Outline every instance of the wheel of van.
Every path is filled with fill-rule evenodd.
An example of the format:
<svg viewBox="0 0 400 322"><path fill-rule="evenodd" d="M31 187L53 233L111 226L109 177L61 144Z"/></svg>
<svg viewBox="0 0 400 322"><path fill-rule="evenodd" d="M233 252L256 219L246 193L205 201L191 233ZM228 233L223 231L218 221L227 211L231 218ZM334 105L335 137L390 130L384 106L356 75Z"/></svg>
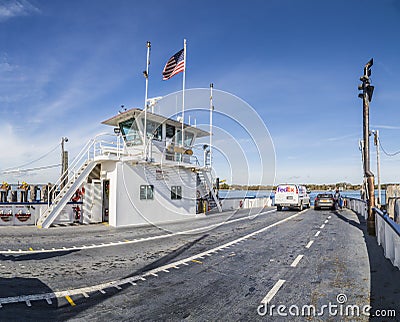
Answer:
<svg viewBox="0 0 400 322"><path fill-rule="evenodd" d="M282 206L277 205L279 206L277 206L277 211L282 211Z"/></svg>
<svg viewBox="0 0 400 322"><path fill-rule="evenodd" d="M299 207L299 211L302 211L303 209L303 203L301 203Z"/></svg>

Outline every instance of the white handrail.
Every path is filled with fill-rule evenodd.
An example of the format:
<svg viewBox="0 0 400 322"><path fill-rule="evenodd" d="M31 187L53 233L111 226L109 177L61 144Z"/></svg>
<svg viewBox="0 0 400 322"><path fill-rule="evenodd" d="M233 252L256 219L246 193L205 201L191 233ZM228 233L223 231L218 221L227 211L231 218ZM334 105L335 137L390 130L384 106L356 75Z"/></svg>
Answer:
<svg viewBox="0 0 400 322"><path fill-rule="evenodd" d="M55 195L57 190L62 186L66 186L68 182L75 179L77 173L84 163L86 161L92 161L97 156L103 155L103 147L107 142L107 146L112 147L110 146L116 147L116 151L117 157L121 157L121 152L125 153L125 145L123 141L121 145L121 140L119 135L112 134L105 132L98 134L93 138L88 141L73 160L66 171L65 171L48 191L48 206L49 208L53 198L55 199L57 197ZM109 141L102 139L98 139L103 136L111 136L117 138L117 144L113 141Z"/></svg>

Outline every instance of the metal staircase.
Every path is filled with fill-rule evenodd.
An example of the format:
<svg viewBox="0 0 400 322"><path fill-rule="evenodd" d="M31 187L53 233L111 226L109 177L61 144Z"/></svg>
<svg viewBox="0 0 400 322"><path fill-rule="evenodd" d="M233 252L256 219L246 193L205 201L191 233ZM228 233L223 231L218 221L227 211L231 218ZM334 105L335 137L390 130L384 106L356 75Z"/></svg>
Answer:
<svg viewBox="0 0 400 322"><path fill-rule="evenodd" d="M212 183L206 172L200 169L197 173L198 182L201 183L197 186L200 188L200 193L202 197L208 201L211 208L213 208L217 207L219 212L222 212L222 208L221 206L218 198L214 191ZM211 193L211 198L210 196Z"/></svg>
<svg viewBox="0 0 400 322"><path fill-rule="evenodd" d="M81 187L81 186L98 163L94 161L86 161L76 173L60 191L49 206L45 211L39 218L37 224L38 228L48 228L54 221L72 197L77 189Z"/></svg>
<svg viewBox="0 0 400 322"><path fill-rule="evenodd" d="M103 133L98 135L94 138L88 141L72 162L69 168L65 171L54 185L48 192L48 207L40 216L37 222L38 228L48 228L54 221L70 200L78 188L82 185L102 159L113 157L118 158L125 153L125 147L119 136L111 135L116 141L106 141L100 137L111 136L107 133Z"/></svg>

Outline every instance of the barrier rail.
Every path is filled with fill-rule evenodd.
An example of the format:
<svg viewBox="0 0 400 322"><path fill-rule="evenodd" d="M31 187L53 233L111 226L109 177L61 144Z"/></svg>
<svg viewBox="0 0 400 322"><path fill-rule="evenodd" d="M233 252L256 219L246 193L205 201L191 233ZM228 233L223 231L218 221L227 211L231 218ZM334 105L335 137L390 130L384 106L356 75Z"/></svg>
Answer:
<svg viewBox="0 0 400 322"><path fill-rule="evenodd" d="M375 218L376 236L378 245L382 246L384 252L384 256L390 260L394 266L400 268L400 225L396 224L388 215L384 213L378 208L373 208L375 214ZM367 205L366 201L358 199L352 198L346 198L346 207L352 210L366 219L368 216Z"/></svg>
<svg viewBox="0 0 400 322"><path fill-rule="evenodd" d="M400 225L396 224L389 216L378 209L373 207L375 214L376 235L378 244L382 246L384 250L384 254L386 258L390 259L393 265L400 269Z"/></svg>
<svg viewBox="0 0 400 322"><path fill-rule="evenodd" d="M359 199L346 197L345 199L346 201L346 207L352 210L363 217L366 220L368 216L367 206L367 202L363 200Z"/></svg>
<svg viewBox="0 0 400 322"><path fill-rule="evenodd" d="M67 169L47 192L48 196L47 201L49 207L56 195L68 182L71 178L75 178L77 173L83 165L85 161L93 161L96 157L108 154L111 152L115 154L119 158L125 151L125 146L123 141L121 142L121 137L114 134L104 133L100 133L93 138L89 140L86 144L72 161ZM104 138L110 138L111 136L112 140Z"/></svg>

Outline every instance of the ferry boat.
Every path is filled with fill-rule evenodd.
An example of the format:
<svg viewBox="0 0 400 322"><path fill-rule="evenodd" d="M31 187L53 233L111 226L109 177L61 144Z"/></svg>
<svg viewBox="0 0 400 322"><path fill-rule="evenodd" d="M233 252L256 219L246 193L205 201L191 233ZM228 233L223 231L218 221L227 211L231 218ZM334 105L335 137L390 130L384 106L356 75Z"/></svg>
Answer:
<svg viewBox="0 0 400 322"><path fill-rule="evenodd" d="M197 138L208 136L209 133L199 128L166 117L137 108L133 108L112 117L102 123L114 127L114 134L102 134L89 141L71 164L69 168L49 191L49 195L55 195L48 208L40 213L37 222L37 227L48 228L61 213L75 194L82 194L82 219L83 223L106 222L115 227L130 225L152 224L185 219L205 212L211 204L222 211L211 176L211 169L206 162L199 164L198 159L193 153L193 144ZM146 117L146 135L144 135L144 125ZM182 127L184 136L182 141Z"/></svg>
<svg viewBox="0 0 400 322"><path fill-rule="evenodd" d="M204 216L206 212L214 209L219 212L241 208L263 207L271 204L270 198L251 200L245 198L229 199L222 203L218 196L218 180L212 176L211 155L211 143L202 145L200 159L193 153L196 140L207 137L212 137L212 133L185 123L183 116L176 119L154 113L154 105L161 97L153 99L153 104L148 105L147 92L148 70L145 75L146 79L145 109L135 108L121 112L101 123L113 127L113 132L99 134L88 142L54 184L44 185L40 191L40 197L37 196L38 187L31 186L29 201L25 190L18 192L25 197L18 202L15 190L11 201L7 199L8 190L3 188L0 205L0 225L36 225L40 228L47 228L54 224L79 222L87 224L105 222L114 227L137 225L156 224ZM212 129L212 86L211 84L210 115L210 129ZM149 60L149 42L147 59Z"/></svg>

